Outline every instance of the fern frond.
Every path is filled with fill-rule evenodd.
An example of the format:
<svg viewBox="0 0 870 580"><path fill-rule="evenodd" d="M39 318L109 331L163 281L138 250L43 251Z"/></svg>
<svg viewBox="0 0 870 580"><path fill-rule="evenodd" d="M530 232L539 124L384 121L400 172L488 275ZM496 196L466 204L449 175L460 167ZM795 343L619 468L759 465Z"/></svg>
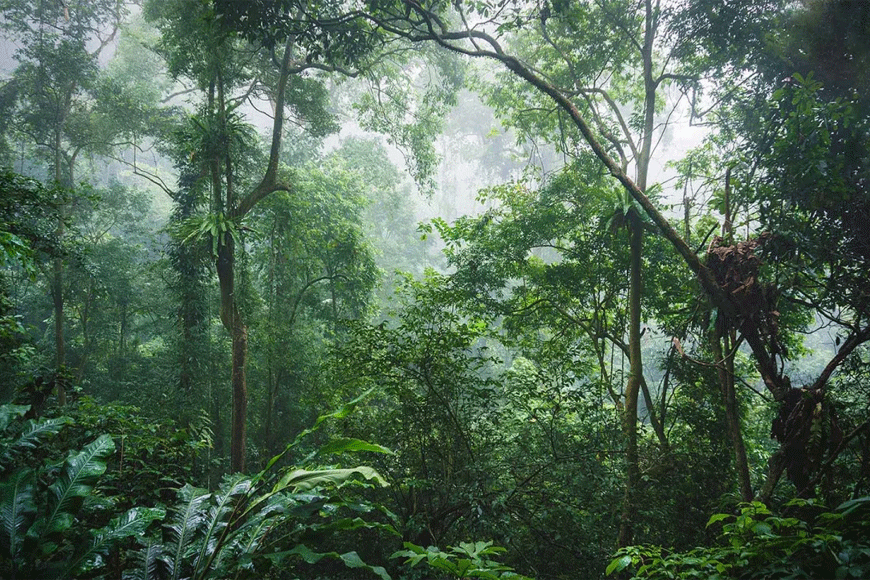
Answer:
<svg viewBox="0 0 870 580"><path fill-rule="evenodd" d="M88 549L73 562L64 576L72 578L91 572L103 566L103 558L115 542L124 538L143 535L152 522L165 517L165 510L160 508L153 508L135 507L113 520L105 527L93 532L93 539Z"/></svg>
<svg viewBox="0 0 870 580"><path fill-rule="evenodd" d="M79 453L70 455L66 462L62 475L48 488L51 492L48 517L38 527L39 535L43 536L68 529L73 523L76 511L83 500L91 491L99 478L106 470L105 460L116 449L111 436L104 434L87 446Z"/></svg>
<svg viewBox="0 0 870 580"><path fill-rule="evenodd" d="M188 484L179 490L180 503L176 506L174 519L168 527L173 546L171 556L163 556L169 567L171 580L179 580L186 557L193 553L192 545L198 530L202 527L206 519L206 512L205 507L212 496L204 489L196 488Z"/></svg>
<svg viewBox="0 0 870 580"><path fill-rule="evenodd" d="M2 486L0 494L0 532L2 532L2 544L4 555L15 561L21 548L26 531L33 516L37 512L34 500L33 472L29 469L23 468L14 473Z"/></svg>

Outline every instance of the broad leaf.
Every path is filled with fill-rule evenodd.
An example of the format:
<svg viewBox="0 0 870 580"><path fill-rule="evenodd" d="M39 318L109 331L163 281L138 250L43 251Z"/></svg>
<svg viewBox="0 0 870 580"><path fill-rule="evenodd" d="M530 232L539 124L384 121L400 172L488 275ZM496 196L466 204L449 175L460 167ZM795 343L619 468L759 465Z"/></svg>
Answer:
<svg viewBox="0 0 870 580"><path fill-rule="evenodd" d="M151 508L137 507L114 519L105 527L93 532L93 539L88 549L78 557L68 570L66 577L74 577L100 568L104 565L103 558L115 542L121 539L133 536L141 536L154 520L162 520L166 514L165 510L161 508Z"/></svg>
<svg viewBox="0 0 870 580"><path fill-rule="evenodd" d="M27 421L22 432L19 436L17 440L12 443L3 455L4 460L11 458L12 454L18 450L35 448L42 438L55 435L66 425L71 421L67 418L63 417L57 418L43 418L37 421L31 420Z"/></svg>
<svg viewBox="0 0 870 580"><path fill-rule="evenodd" d="M50 492L49 513L44 522L36 522L39 535L43 536L68 529L71 525L82 501L91 491L99 478L106 470L105 460L116 449L111 436L104 434L87 446L79 453L70 456L67 460L62 474L49 488Z"/></svg>
<svg viewBox="0 0 870 580"><path fill-rule="evenodd" d="M276 484L276 490L292 487L297 491L306 491L322 485L338 485L348 480L355 474L359 474L369 480L373 480L383 486L387 486L387 482L372 467L360 466L355 468L339 469L328 469L311 471L300 469L289 472Z"/></svg>
<svg viewBox="0 0 870 580"><path fill-rule="evenodd" d="M329 442L318 450L316 455L324 455L336 453L355 452L360 452L365 451L395 455L393 451L385 447L362 440L353 438L340 438Z"/></svg>
<svg viewBox="0 0 870 580"><path fill-rule="evenodd" d="M123 580L161 580L166 576L161 571L163 559L163 546L158 542L149 541L146 546L135 554L137 563L137 567L124 573Z"/></svg>
<svg viewBox="0 0 870 580"><path fill-rule="evenodd" d="M206 569L208 565L215 557L215 549L220 550L218 544L219 538L229 523L229 519L235 504L234 499L249 492L251 488L251 480L237 475L227 478L219 491L212 496L215 502L209 510L205 526L205 534L197 557L194 562L194 578L202 570Z"/></svg>
<svg viewBox="0 0 870 580"><path fill-rule="evenodd" d="M2 544L5 555L15 560L21 547L28 525L36 511L36 507L34 503L34 492L33 479L31 470L25 468L17 471L0 488L0 521L2 537Z"/></svg>

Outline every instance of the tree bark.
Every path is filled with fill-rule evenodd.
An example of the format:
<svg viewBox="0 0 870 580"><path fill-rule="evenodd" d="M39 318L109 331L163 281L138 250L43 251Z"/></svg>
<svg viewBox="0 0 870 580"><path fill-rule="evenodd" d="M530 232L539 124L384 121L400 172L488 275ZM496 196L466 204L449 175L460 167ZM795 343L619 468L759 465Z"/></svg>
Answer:
<svg viewBox="0 0 870 580"><path fill-rule="evenodd" d="M643 227L640 217L634 210L629 210L629 229L631 262L629 296L629 344L630 376L626 387L623 417L626 446L626 471L625 486L618 542L619 547L631 545L634 539L633 523L637 508L636 496L640 480L637 427L639 390L643 376L640 327L641 315L641 300L642 284L641 267Z"/></svg>
<svg viewBox="0 0 870 580"><path fill-rule="evenodd" d="M719 385L724 404L727 430L734 454L735 466L741 497L746 502L752 501L753 494L745 446L743 438L734 380L734 354L728 334L724 329L723 318L720 314L710 340L711 348L716 364Z"/></svg>
<svg viewBox="0 0 870 580"><path fill-rule="evenodd" d="M231 375L232 397L231 444L230 452L232 472L240 472L245 470L246 426L247 398L246 371L247 340L248 332L235 299L234 270L234 250L235 242L230 235L226 233L226 238L218 246L216 265L219 280L221 300L221 322L232 338L232 370Z"/></svg>

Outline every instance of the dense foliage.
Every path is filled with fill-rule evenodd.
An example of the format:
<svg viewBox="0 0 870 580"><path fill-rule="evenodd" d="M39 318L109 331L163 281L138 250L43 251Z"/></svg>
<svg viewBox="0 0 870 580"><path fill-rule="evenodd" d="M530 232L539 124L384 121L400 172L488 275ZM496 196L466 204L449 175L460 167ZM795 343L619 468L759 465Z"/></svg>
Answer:
<svg viewBox="0 0 870 580"><path fill-rule="evenodd" d="M5 578L607 578L861 578L870 573L870 292L870 80L870 9L866 3L835 0L604 0L515 2L224 0L10 0L0 4L0 30L10 49L0 86L0 573Z"/></svg>

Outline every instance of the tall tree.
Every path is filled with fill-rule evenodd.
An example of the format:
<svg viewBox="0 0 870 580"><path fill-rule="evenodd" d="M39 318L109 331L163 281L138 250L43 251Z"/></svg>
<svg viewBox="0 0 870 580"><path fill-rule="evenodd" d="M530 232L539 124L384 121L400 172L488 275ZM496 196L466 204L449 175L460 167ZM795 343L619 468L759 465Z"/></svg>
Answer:
<svg viewBox="0 0 870 580"><path fill-rule="evenodd" d="M609 0L597 2L567 3L538 2L531 5L483 3L468 7L406 1L371 4L367 17L379 27L413 41L430 41L459 54L495 59L507 67L512 76L499 78L506 109L546 112L525 124L547 128L552 140L561 142L566 155L594 155L625 187L624 218L630 232L628 252L632 255L629 293L630 315L628 347L632 366L624 395L624 429L626 441L626 474L621 545L632 541L632 516L637 510L636 490L641 479L637 464L637 407L644 372L641 351L641 271L643 240L642 207L655 209L646 193L654 148L664 131L655 121L664 104L663 89L681 80L673 72L669 53L672 47L662 40L665 22L660 3L654 0L641 1ZM494 22L492 30L476 22ZM656 210L654 219L665 220ZM626 107L632 111L628 117L623 113ZM633 197L639 206L627 201ZM591 27L592 22L605 24Z"/></svg>
<svg viewBox="0 0 870 580"><path fill-rule="evenodd" d="M83 151L106 146L111 140L111 125L93 122L91 118L92 102L89 95L96 89L100 56L113 40L126 12L126 3L121 0L101 0L93 2L55 3L42 0L17 0L3 5L4 31L20 44L14 58L18 63L12 83L19 101L15 128L35 146L50 170L46 180L68 188L74 187L76 162ZM66 347L64 335L64 260L58 255L53 262L51 292L54 305L56 367L60 373L66 364ZM60 239L64 238L66 210L61 210L55 234ZM64 386L59 384L58 395L62 405L66 398Z"/></svg>
<svg viewBox="0 0 870 580"><path fill-rule="evenodd" d="M546 31L549 22L563 11L570 15L573 8L544 2L535 6L480 4L469 7L404 1L391 4L373 4L367 17L385 29L415 41L430 41L455 52L499 61L514 75L549 99L580 134L581 141L642 209L698 279L703 290L720 315L734 321L751 350L765 386L782 408L782 428L787 424L798 425L795 441L780 433L781 448L774 458L768 483L776 481L784 466L783 457L793 448L804 449L811 423L813 403L794 404L802 398L781 366L783 351L771 317L776 312L771 303L748 299L744 290L762 292L761 287L731 286L728 272L708 264L687 244L646 192L646 183L642 171L632 177L626 167L623 143L613 139L609 125L601 124L593 109L586 106L588 93L583 86L568 85L508 44L512 32L540 25ZM647 127L651 115L654 119L658 92L668 83L684 84L688 93L702 89L698 71L736 70L730 82L752 67L747 57L767 47L764 26L782 22L783 6L775 0L760 6L753 2L738 3L708 2L689 3L666 10L659 1L647 0L637 3L602 0L578 5L580 11L598 10L615 19L616 31L639 31L614 48L637 50L642 64L621 71L643 82L635 100L643 104L642 112L628 120L627 126ZM814 115L844 119L845 112L811 106L812 100L799 95L791 102L800 109L788 114L780 128L796 131L792 137L775 140L784 159L802 159L792 152L802 124L810 126L820 121ZM862 323L850 327L848 338L808 391L814 397L824 397L822 387L851 352L870 337L870 330ZM654 134L643 130L630 155L638 168L649 167L643 153L648 151ZM691 13L702 30L712 30L713 35L685 35L683 14ZM720 61L693 58L693 48L710 57L709 47L724 46ZM614 66L608 69L608 82L624 82ZM631 505L632 475L630 471L626 489L626 507ZM792 94L785 92L773 95L778 102L787 103ZM620 541L630 540L630 523L627 519ZM748 267L744 281L755 280L757 268ZM564 59L573 46L556 51L555 58ZM582 26L590 38L602 27ZM678 56L695 66L694 70L682 68ZM736 37L748 51L726 41ZM498 24L492 28L478 25L479 20ZM850 269L861 262L849 257ZM581 57L601 51L580 51ZM579 25L593 20L571 19ZM829 165L819 164L812 166L823 171ZM725 94L741 92L732 86ZM820 464L806 466L812 473ZM616 123L622 117L615 106ZM558 43L550 41L546 45L559 47ZM827 130L817 135L831 135Z"/></svg>
<svg viewBox="0 0 870 580"><path fill-rule="evenodd" d="M296 192L291 174L279 170L286 109L292 107L298 121L314 134L322 136L335 128L331 115L326 112L326 91L318 77L308 73L316 70L352 72L349 67L359 65L370 44L351 27L340 26L322 36L310 27L288 30L263 22L263 28L258 28L252 19L239 29L251 42L244 43L225 23L232 19L220 17L209 3L192 4L180 1L148 3L147 14L157 23L163 34L162 46L168 58L170 74L192 78L203 97L200 113L190 118L188 132L189 158L195 162L197 174L206 181L210 199L210 214L192 223L191 237L206 237L211 245L220 288L221 320L232 341L232 425L231 470L244 470L248 403L246 368L248 344L248 324L239 292L237 258L244 220L259 202L275 191ZM269 154L258 170L251 161L256 155L253 130L245 122L239 106L258 97L268 101L273 113ZM290 7L252 5L243 8L253 10L290 10Z"/></svg>

